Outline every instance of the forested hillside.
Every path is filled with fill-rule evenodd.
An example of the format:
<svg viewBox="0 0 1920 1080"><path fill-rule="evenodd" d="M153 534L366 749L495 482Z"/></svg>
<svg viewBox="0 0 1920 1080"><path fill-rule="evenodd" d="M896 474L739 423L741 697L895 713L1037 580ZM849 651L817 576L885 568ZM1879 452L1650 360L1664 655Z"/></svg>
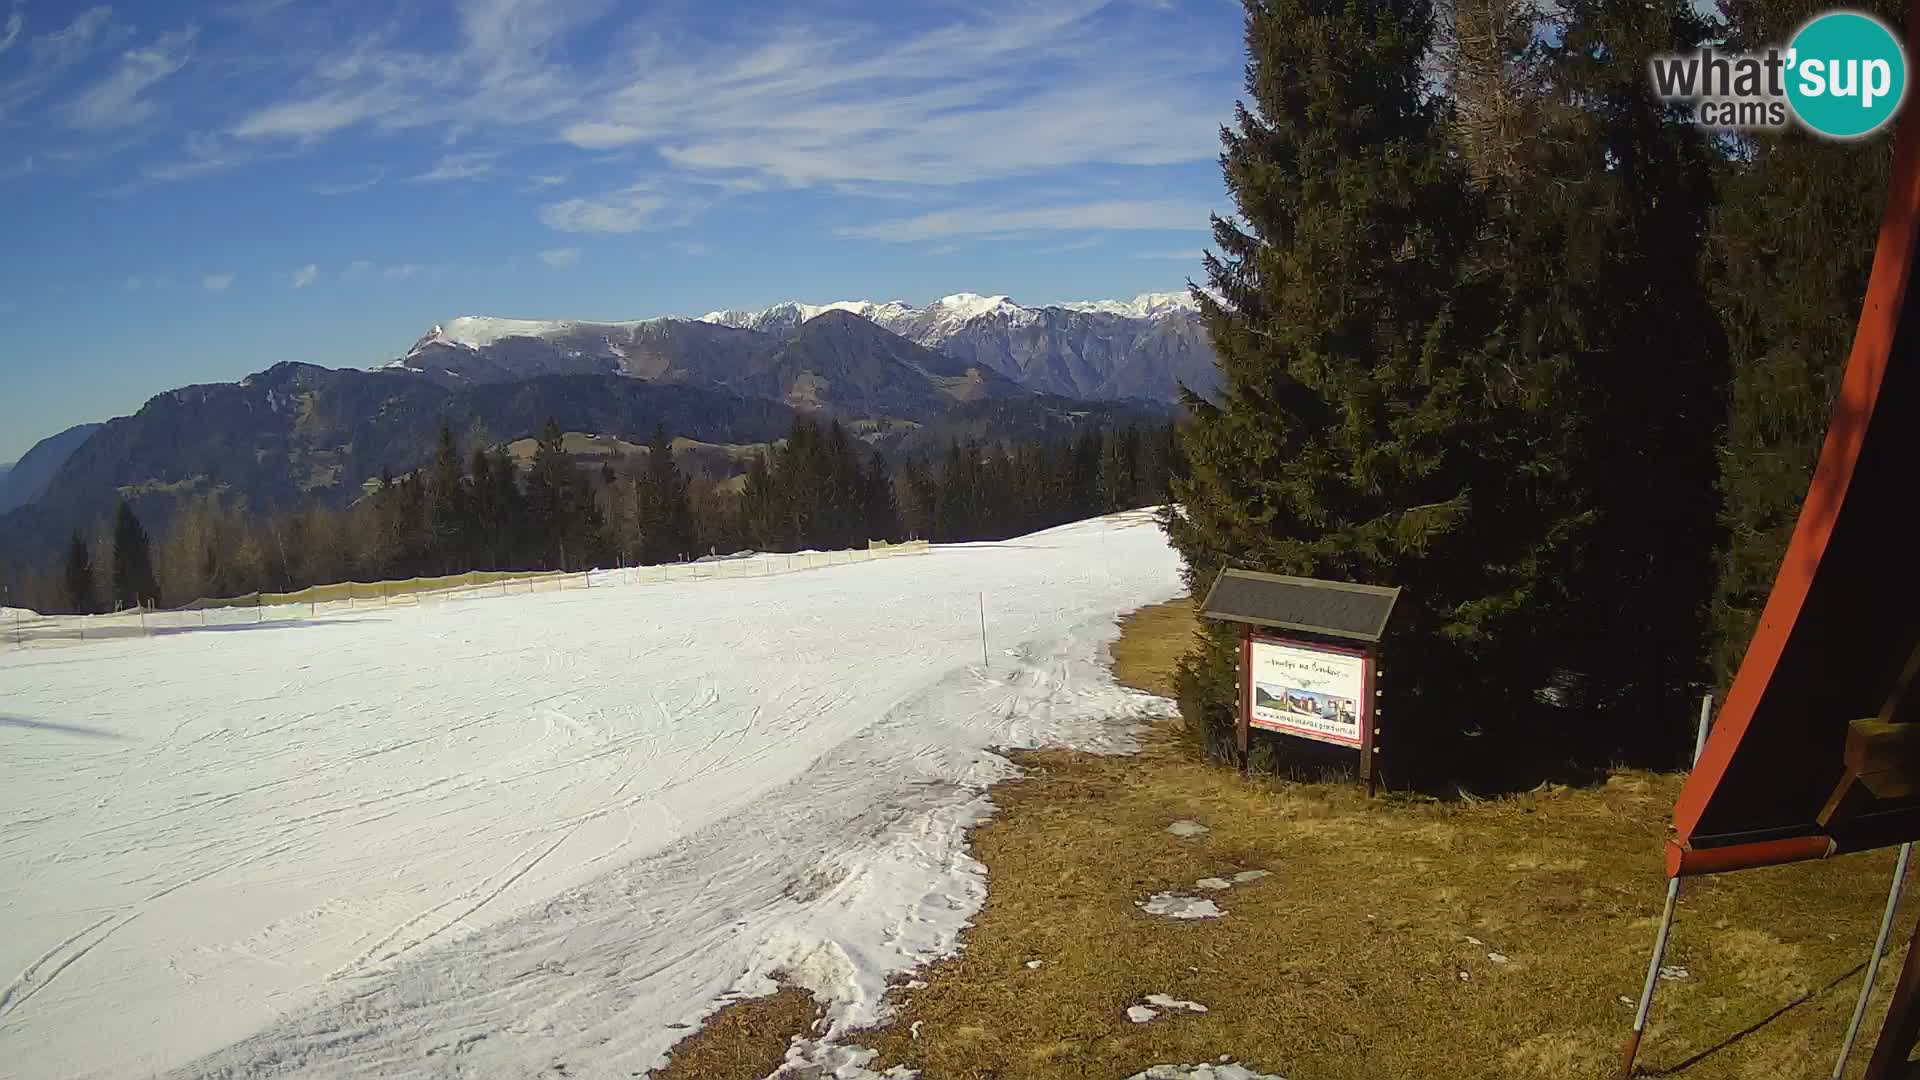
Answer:
<svg viewBox="0 0 1920 1080"><path fill-rule="evenodd" d="M351 580L372 581L483 570L565 570L672 562L749 550L780 552L865 547L870 540L930 539L943 542L1004 538L1095 515L1164 501L1175 462L1171 425L1086 431L1071 440L1003 444L956 440L941 454L892 460L850 436L842 424L799 416L780 441L733 449L748 462L743 473L684 465L663 425L645 445L585 458L568 450L566 433L550 418L524 468L503 445L461 441L443 426L427 465L398 474L385 471L362 498L344 507L310 502L284 512L261 516L213 491L193 497L152 534L124 501L107 526L68 537L63 562L43 564L17 576L11 594L38 611L101 611L142 603L170 606L201 599Z"/></svg>

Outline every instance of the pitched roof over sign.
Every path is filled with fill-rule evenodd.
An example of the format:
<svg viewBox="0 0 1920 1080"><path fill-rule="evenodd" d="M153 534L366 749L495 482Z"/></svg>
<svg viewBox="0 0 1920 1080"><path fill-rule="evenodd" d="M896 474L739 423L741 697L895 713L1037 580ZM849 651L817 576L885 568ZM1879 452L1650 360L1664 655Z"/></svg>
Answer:
<svg viewBox="0 0 1920 1080"><path fill-rule="evenodd" d="M1402 590L1394 588L1228 569L1220 573L1203 604L1201 614L1205 617L1373 643L1379 642Z"/></svg>

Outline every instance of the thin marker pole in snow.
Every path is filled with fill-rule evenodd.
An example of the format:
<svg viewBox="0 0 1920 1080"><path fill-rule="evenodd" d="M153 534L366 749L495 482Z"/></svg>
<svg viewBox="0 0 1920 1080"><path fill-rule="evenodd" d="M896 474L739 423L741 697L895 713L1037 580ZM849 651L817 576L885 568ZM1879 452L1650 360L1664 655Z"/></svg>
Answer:
<svg viewBox="0 0 1920 1080"><path fill-rule="evenodd" d="M1645 1029L1677 904L1680 879L1676 876L1669 879L1664 909L1631 1033L1624 1052L1619 1077L1624 1080L1632 1074L1639 1044ZM1709 693L1702 700L1693 761L1696 765L1707 735L1713 698Z"/></svg>
<svg viewBox="0 0 1920 1080"><path fill-rule="evenodd" d="M1831 1075L1832 1080L1841 1080L1872 993L1878 967L1886 948L1894 915L1900 900L1913 848L1912 841L1901 846L1882 920L1871 957L1866 968L1864 982L1849 1024L1841 1050Z"/></svg>
<svg viewBox="0 0 1920 1080"><path fill-rule="evenodd" d="M983 661L983 669L989 665L986 629L984 619L984 592L979 594L980 623Z"/></svg>

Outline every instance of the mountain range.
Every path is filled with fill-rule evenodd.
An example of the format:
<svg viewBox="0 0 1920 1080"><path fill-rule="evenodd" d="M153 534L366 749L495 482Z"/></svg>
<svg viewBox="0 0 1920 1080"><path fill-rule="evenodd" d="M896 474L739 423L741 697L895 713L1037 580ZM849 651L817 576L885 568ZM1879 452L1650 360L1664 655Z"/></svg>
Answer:
<svg viewBox="0 0 1920 1080"><path fill-rule="evenodd" d="M1185 293L1146 293L1130 301L1098 301L1029 307L1002 297L960 292L918 307L898 301L844 301L822 305L788 302L757 310L723 309L692 319L668 317L626 322L544 321L465 316L435 326L404 355L387 366L455 384L561 373L613 373L660 381L707 381L726 386L749 374L755 363L822 317L856 316L925 349L996 374L1029 391L1087 400L1144 399L1174 404L1182 384L1206 395L1217 386L1214 358L1193 300Z"/></svg>
<svg viewBox="0 0 1920 1080"><path fill-rule="evenodd" d="M518 439L536 433L549 415L569 430L643 440L657 423L686 438L719 443L764 443L785 433L797 412L842 419L857 437L890 454L935 450L955 436L1000 440L1067 437L1090 427L1165 422L1182 385L1204 392L1213 386L1213 360L1194 306L1182 293L1029 309L1005 298L962 293L918 307L900 303L779 304L766 309L620 322L538 321L469 316L436 325L399 358L372 369L335 369L285 362L234 383L189 386L157 395L134 415L70 430L39 444L0 480L0 498L17 500L0 523L0 552L43 554L108 511L116 495L134 499L152 528L161 525L180 498L216 489L259 510L281 509L304 500L349 501L382 469L401 471L425 462L443 422L468 444Z"/></svg>

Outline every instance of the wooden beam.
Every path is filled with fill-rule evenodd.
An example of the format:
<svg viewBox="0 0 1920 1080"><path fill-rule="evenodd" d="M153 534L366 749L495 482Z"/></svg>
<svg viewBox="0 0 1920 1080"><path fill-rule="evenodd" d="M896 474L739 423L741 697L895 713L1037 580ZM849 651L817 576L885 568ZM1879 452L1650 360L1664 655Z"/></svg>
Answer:
<svg viewBox="0 0 1920 1080"><path fill-rule="evenodd" d="M1878 719L1854 720L1848 727L1845 745L1844 763L1848 773L1875 798L1883 800L1908 798L1920 793L1920 724L1890 722Z"/></svg>
<svg viewBox="0 0 1920 1080"><path fill-rule="evenodd" d="M1903 670L1896 680L1878 719L1888 723L1920 723L1920 695L1911 692L1920 680L1920 642L1915 648Z"/></svg>

